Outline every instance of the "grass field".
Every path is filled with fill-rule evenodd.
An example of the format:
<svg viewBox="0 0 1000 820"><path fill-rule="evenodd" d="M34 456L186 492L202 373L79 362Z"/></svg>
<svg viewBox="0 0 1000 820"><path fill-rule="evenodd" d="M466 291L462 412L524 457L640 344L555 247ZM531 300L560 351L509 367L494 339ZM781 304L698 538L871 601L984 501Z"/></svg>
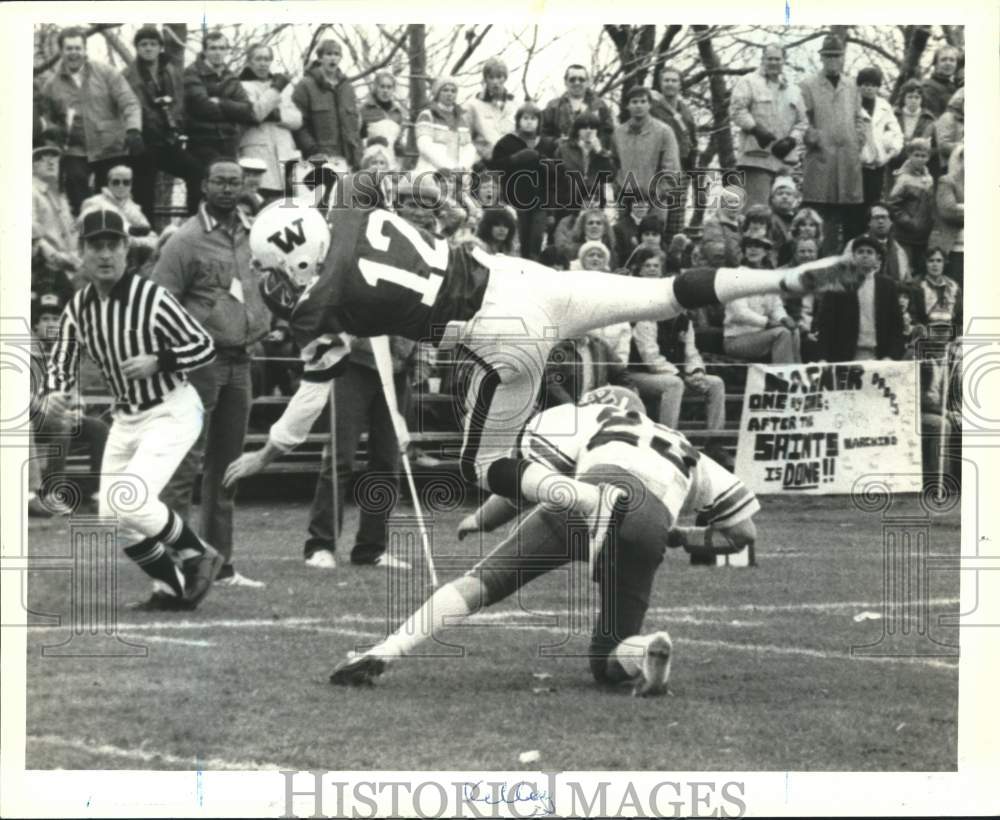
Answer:
<svg viewBox="0 0 1000 820"><path fill-rule="evenodd" d="M426 592L422 576L347 565L329 573L305 567L301 559L305 502L249 502L238 509L238 566L245 574L268 582L265 590L215 589L195 613L133 613L123 605L149 594L144 577L126 561L119 562L118 619L122 638L148 648L147 657L42 657L41 648L69 638L70 573L45 571L29 573L30 610L62 615L63 627L31 627L28 640L27 768L148 769L239 768L446 770L517 769L520 751L541 751L533 770L956 770L958 658L853 657L850 647L878 642L888 621L854 616L882 612L883 537L880 513L861 513L845 498L763 500L757 569L692 567L681 551L670 551L659 574L646 629L669 628L676 644L670 693L661 699L640 699L594 686L584 656L589 625L567 619L567 574L545 577L469 626L448 630L451 656L400 661L371 690L342 689L327 683L332 666L357 643L372 642L401 620ZM435 515L441 576L451 578L497 541L451 538L460 510ZM937 624L938 614L958 612L958 573L932 573L928 590L935 638L957 644L957 631ZM66 553L70 520L31 523L32 556ZM959 511L934 515L929 529L932 554L959 554ZM916 498L904 498L894 513L922 514ZM557 646L542 658L539 647Z"/></svg>

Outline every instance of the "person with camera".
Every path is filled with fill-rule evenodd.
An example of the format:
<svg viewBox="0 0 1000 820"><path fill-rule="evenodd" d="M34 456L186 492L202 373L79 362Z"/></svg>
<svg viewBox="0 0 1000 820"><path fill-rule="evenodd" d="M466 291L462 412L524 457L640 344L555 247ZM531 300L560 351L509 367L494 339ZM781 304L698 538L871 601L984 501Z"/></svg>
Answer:
<svg viewBox="0 0 1000 820"><path fill-rule="evenodd" d="M162 33L154 25L145 25L139 29L134 38L137 59L123 74L142 105L142 134L145 150L133 159L134 178L132 194L148 221L152 222L155 208L155 187L157 170L185 180L188 213L193 214L197 209L201 188L202 166L186 149L184 87L180 71L164 52Z"/></svg>

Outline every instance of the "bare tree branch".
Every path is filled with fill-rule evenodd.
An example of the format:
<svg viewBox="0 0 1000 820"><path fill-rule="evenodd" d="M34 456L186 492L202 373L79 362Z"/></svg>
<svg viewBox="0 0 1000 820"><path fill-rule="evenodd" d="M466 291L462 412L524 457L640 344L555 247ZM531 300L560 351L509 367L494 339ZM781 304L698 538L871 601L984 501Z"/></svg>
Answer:
<svg viewBox="0 0 1000 820"><path fill-rule="evenodd" d="M104 30L101 33L108 45L109 49L113 50L123 61L127 67L131 67L134 61L134 57L129 51L127 47L121 40L113 30Z"/></svg>
<svg viewBox="0 0 1000 820"><path fill-rule="evenodd" d="M482 42L486 35L492 29L492 24L487 24L478 35L469 39L466 49L453 66L450 73L455 76L463 67Z"/></svg>
<svg viewBox="0 0 1000 820"><path fill-rule="evenodd" d="M402 49L405 44L405 39L398 39L384 58L358 74L348 78L348 82L354 82L372 74L380 70L389 64L397 53Z"/></svg>
<svg viewBox="0 0 1000 820"><path fill-rule="evenodd" d="M531 62L534 56L537 44L538 34L538 27L536 24L533 28L532 39L530 44L527 49L527 56L524 63L521 79L521 83L525 100L532 99L527 86L527 77Z"/></svg>

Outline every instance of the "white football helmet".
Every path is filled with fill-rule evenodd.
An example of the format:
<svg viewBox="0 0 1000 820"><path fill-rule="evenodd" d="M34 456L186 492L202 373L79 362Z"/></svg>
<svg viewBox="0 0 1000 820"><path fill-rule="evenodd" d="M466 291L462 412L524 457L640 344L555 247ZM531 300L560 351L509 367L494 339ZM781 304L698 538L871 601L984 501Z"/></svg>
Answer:
<svg viewBox="0 0 1000 820"><path fill-rule="evenodd" d="M626 387L609 385L590 390L583 394L578 402L579 406L598 404L614 406L626 412L637 412L645 415L645 406L641 398L632 390Z"/></svg>
<svg viewBox="0 0 1000 820"><path fill-rule="evenodd" d="M254 266L264 271L275 271L285 274L297 288L304 288L315 278L330 246L331 230L322 214L315 208L291 204L283 199L266 206L257 216L250 231L249 244Z"/></svg>

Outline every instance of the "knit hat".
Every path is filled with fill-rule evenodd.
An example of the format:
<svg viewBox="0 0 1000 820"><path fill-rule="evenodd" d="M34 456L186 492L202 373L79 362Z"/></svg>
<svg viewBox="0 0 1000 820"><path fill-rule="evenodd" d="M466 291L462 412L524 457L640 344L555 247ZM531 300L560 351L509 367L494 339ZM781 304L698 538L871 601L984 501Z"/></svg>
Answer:
<svg viewBox="0 0 1000 820"><path fill-rule="evenodd" d="M156 40L162 46L164 42L162 35L158 28L152 24L143 24L136 33L133 39L133 45L138 46L139 42L143 40Z"/></svg>
<svg viewBox="0 0 1000 820"><path fill-rule="evenodd" d="M577 255L577 259L582 262L587 253L593 250L599 250L602 254L604 258L604 264L607 266L610 262L611 256L610 251L604 243L598 240L592 240L583 243L580 248Z"/></svg>
<svg viewBox="0 0 1000 820"><path fill-rule="evenodd" d="M771 192L772 195L782 189L790 189L797 193L798 189L793 178L789 176L778 176L772 185Z"/></svg>
<svg viewBox="0 0 1000 820"><path fill-rule="evenodd" d="M447 75L435 79L432 84L431 95L432 100L436 102L443 87L450 84L455 87L457 92L459 85L455 77Z"/></svg>

